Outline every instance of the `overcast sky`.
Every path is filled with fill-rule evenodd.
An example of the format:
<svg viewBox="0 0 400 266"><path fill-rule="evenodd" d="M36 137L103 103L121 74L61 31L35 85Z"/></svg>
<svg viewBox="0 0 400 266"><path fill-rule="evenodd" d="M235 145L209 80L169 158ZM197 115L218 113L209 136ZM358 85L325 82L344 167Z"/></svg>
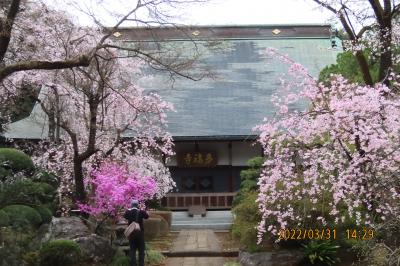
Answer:
<svg viewBox="0 0 400 266"><path fill-rule="evenodd" d="M187 20L193 24L198 24L202 25L207 24L282 24L305 23L326 23L331 16L329 12L323 12L310 0L222 0L214 0L209 3L194 9L186 10L186 14Z"/></svg>
<svg viewBox="0 0 400 266"><path fill-rule="evenodd" d="M311 0L210 0L209 3L192 5L185 8L181 8L178 13L180 17L179 22L192 25L223 25L264 24L294 24L298 23L303 24L332 22L330 19L332 14L320 8ZM107 5L108 11L113 9L122 14L125 9L121 3L132 3L132 0L103 0ZM79 19L79 23L85 25L91 24L91 19L83 14L75 11L68 7L68 11L74 14ZM80 0L79 5L91 6L92 11L96 7L96 3L100 0ZM95 10L96 14L104 19L109 26L113 23L103 10ZM51 1L46 2L54 4L55 2L58 7L63 6L64 1L60 0Z"/></svg>

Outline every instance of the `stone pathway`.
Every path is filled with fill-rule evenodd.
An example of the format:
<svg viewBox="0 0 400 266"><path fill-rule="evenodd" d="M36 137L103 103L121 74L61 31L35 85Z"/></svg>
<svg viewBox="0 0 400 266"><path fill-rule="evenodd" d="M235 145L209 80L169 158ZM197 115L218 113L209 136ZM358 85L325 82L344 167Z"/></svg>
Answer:
<svg viewBox="0 0 400 266"><path fill-rule="evenodd" d="M186 257L182 258L167 258L165 266L223 266L225 261L226 260L222 257Z"/></svg>
<svg viewBox="0 0 400 266"><path fill-rule="evenodd" d="M221 251L221 247L219 241L216 237L213 231L209 229L203 230L180 230L179 234L172 247L171 252L177 252L206 251Z"/></svg>
<svg viewBox="0 0 400 266"><path fill-rule="evenodd" d="M221 246L218 240L213 231L208 229L209 230L181 230L176 240L175 241L171 250L172 253L184 253L207 252L216 252L221 251ZM172 257L167 259L165 266L222 266L226 260L223 257Z"/></svg>

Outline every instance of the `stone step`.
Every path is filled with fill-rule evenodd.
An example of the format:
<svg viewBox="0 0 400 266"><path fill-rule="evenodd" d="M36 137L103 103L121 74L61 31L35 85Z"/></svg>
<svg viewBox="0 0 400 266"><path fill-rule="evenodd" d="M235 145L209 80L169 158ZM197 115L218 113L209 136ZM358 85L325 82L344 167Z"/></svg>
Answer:
<svg viewBox="0 0 400 266"><path fill-rule="evenodd" d="M174 231L178 231L182 229L203 229L222 230L228 230L231 228L232 224L233 223L179 223L176 224L172 224L171 226L171 230Z"/></svg>
<svg viewBox="0 0 400 266"><path fill-rule="evenodd" d="M171 230L175 231L183 229L201 229L224 230L229 230L233 222L233 216L231 211L207 211L206 217L202 217L199 215L194 215L194 217L189 217L188 212L184 211L175 211L172 215L172 221Z"/></svg>
<svg viewBox="0 0 400 266"><path fill-rule="evenodd" d="M206 218L192 217L194 218L189 217L185 217L185 218L178 219L174 219L173 218L172 223L178 223L184 221L188 221L201 223L222 222L233 222L233 220L232 219L222 218Z"/></svg>
<svg viewBox="0 0 400 266"><path fill-rule="evenodd" d="M167 257L237 257L240 251L236 250L226 251L197 251L193 250L195 251L161 251L162 254ZM118 249L121 250L127 254L129 253L130 247L128 246L119 246Z"/></svg>
<svg viewBox="0 0 400 266"><path fill-rule="evenodd" d="M179 266L183 265L188 266L223 266L226 258L222 257L175 257L173 258L168 258L165 262L165 266Z"/></svg>
<svg viewBox="0 0 400 266"><path fill-rule="evenodd" d="M178 251L172 252L163 252L163 255L167 257L237 257L240 251L236 250L231 250L233 251L186 251L176 252Z"/></svg>

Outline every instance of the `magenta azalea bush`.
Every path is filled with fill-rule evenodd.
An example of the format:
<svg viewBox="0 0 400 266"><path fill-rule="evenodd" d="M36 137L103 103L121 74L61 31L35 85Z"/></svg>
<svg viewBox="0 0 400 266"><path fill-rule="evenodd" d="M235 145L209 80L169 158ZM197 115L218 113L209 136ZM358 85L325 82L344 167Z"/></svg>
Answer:
<svg viewBox="0 0 400 266"><path fill-rule="evenodd" d="M113 163L107 163L102 165L99 169L92 172L90 179L86 180L87 187L92 193L89 197L89 202L86 204L78 204L80 210L95 216L102 214L115 215L117 214L119 210L130 207L131 200L134 198L140 201L152 198L155 194L157 190L157 186L155 181L152 177L139 175L138 173L129 171L120 165Z"/></svg>
<svg viewBox="0 0 400 266"><path fill-rule="evenodd" d="M347 221L351 221L363 226L373 226L391 217L397 217L400 212L400 97L383 84L377 84L373 87L352 84L340 76L332 76L329 86L319 83L308 74L305 68L273 50L269 51L288 64L290 77L283 84L283 89L279 92L281 96L274 99L279 112L276 118L267 120L255 129L260 132L259 140L263 147L266 159L259 182L258 205L263 218L258 227L260 243L265 232L275 234L282 228L304 225L304 221L313 220L314 226L327 226L327 223L338 225ZM302 111L290 111L289 106L301 100L307 102L309 107Z"/></svg>

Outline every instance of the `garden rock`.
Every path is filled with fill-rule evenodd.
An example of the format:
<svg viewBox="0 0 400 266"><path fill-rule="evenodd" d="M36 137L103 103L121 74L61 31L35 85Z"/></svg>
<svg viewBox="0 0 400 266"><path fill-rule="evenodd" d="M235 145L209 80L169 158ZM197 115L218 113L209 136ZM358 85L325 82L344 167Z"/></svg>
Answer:
<svg viewBox="0 0 400 266"><path fill-rule="evenodd" d="M76 238L90 235L91 233L89 229L83 222L79 217L62 217L58 218L54 217L53 218L50 224L46 224L41 226L39 230L38 238L40 243L43 243L53 239L74 239Z"/></svg>
<svg viewBox="0 0 400 266"><path fill-rule="evenodd" d="M242 266L293 266L299 264L303 258L303 254L301 251L293 250L278 250L280 251L265 252L261 252L252 254L244 251L239 252L239 261Z"/></svg>
<svg viewBox="0 0 400 266"><path fill-rule="evenodd" d="M59 239L69 239L75 241L79 245L84 256L94 262L107 262L113 257L114 251L108 239L102 237L91 233L89 229L79 217L75 217L64 217L56 218L54 216L50 224L44 224L39 228L38 235L35 242L40 245L50 240Z"/></svg>
<svg viewBox="0 0 400 266"><path fill-rule="evenodd" d="M109 261L113 258L115 251L110 245L108 240L95 234L88 235L90 236L79 237L74 240L80 247L84 257L89 259L94 262L105 262Z"/></svg>

